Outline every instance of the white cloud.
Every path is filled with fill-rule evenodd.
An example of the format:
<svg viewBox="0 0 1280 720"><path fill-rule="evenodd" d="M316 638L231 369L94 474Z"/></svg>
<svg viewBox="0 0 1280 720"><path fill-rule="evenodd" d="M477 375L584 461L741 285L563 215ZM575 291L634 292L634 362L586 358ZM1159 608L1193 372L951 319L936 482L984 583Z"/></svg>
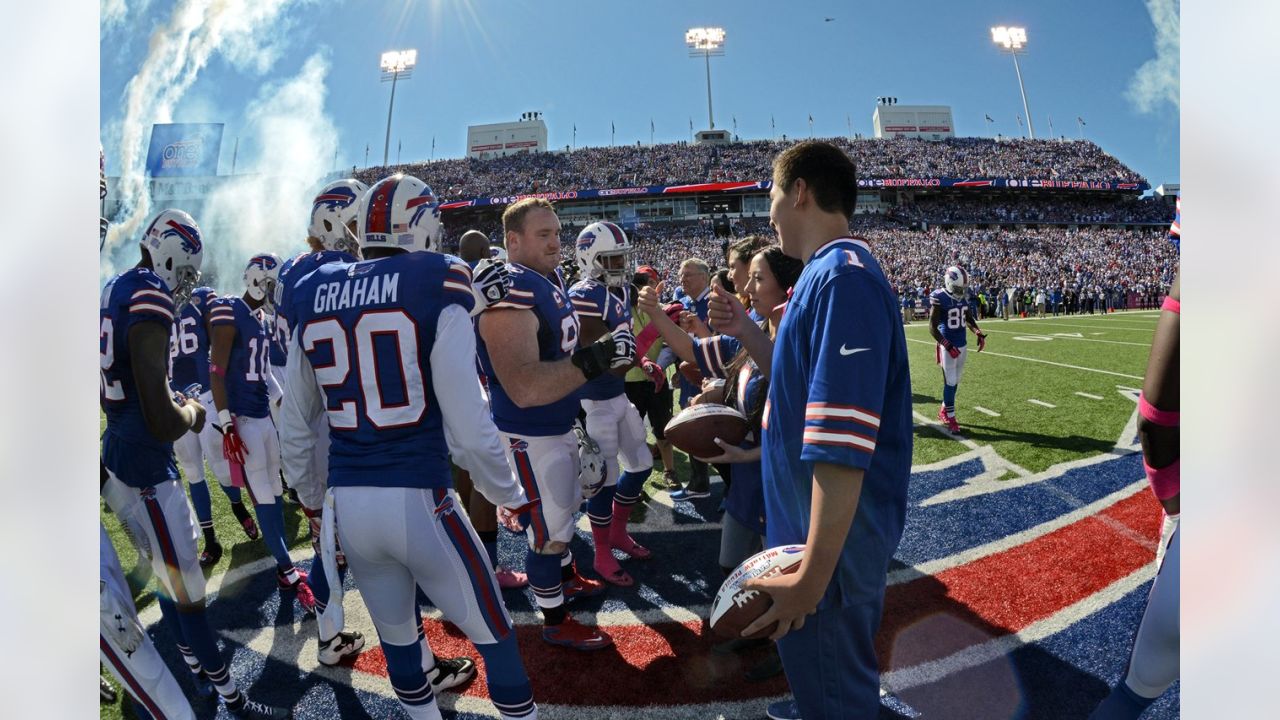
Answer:
<svg viewBox="0 0 1280 720"><path fill-rule="evenodd" d="M1126 92L1127 98L1143 113L1157 112L1163 103L1168 102L1176 109L1180 109L1180 2L1176 0L1147 0L1146 5L1155 27L1155 46L1156 57L1144 63L1135 73Z"/></svg>

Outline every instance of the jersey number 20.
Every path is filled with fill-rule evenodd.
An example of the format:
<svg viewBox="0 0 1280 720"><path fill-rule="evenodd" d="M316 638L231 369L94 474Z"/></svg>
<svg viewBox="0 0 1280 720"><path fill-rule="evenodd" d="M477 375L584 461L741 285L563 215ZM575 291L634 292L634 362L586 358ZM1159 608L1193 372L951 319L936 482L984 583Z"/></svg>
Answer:
<svg viewBox="0 0 1280 720"><path fill-rule="evenodd" d="M423 376L419 361L416 327L412 319L402 310L367 312L362 314L350 330L337 319L331 318L307 323L301 338L303 350L312 358L317 380L331 398L327 409L331 425L337 429L355 429L360 425L356 400L340 400L334 408L332 389L344 387L352 369L353 343L364 415L378 430L411 425L421 420L427 408ZM379 361L399 372L403 381L404 399L392 404L383 397L378 368ZM329 344L332 351L332 363L318 366L315 362L317 345ZM395 355L387 358L386 344L380 354L375 347L375 336L394 341Z"/></svg>

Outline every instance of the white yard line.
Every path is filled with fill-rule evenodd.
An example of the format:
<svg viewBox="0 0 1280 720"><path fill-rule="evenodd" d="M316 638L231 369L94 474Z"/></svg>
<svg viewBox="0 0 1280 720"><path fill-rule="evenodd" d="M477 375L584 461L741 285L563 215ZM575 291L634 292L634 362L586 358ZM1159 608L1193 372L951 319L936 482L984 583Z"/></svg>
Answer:
<svg viewBox="0 0 1280 720"><path fill-rule="evenodd" d="M982 355L1008 358L1045 364L1072 369L1092 372L1138 380L1143 380L1143 377L1134 375L1074 365L1039 359L993 352L988 350L983 352ZM907 338L908 342L913 342L930 345L937 345L932 341L928 341L911 338Z"/></svg>
<svg viewBox="0 0 1280 720"><path fill-rule="evenodd" d="M1075 395L1083 397L1094 400L1102 400L1103 398L1099 396L1079 391L1075 391Z"/></svg>
<svg viewBox="0 0 1280 720"><path fill-rule="evenodd" d="M985 329L984 333L1004 334L1018 336L1037 335L1048 338L1067 340L1075 340L1099 343L1127 345L1147 348L1151 347L1151 343L1145 343L1122 341L1107 340L1079 337L1073 335L1059 334L1050 334L1037 332L1033 333Z"/></svg>
<svg viewBox="0 0 1280 720"><path fill-rule="evenodd" d="M1002 415L995 411L979 406L973 406L974 410L992 417L999 417Z"/></svg>
<svg viewBox="0 0 1280 720"><path fill-rule="evenodd" d="M1057 407L1056 405L1036 399L1028 399L1027 402L1038 405L1043 407L1052 409Z"/></svg>

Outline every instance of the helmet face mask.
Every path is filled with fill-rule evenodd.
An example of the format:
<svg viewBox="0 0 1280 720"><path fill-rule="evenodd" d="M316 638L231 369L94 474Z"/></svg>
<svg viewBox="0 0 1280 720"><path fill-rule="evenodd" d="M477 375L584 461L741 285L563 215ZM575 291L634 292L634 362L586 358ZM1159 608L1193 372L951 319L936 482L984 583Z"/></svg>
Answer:
<svg viewBox="0 0 1280 720"><path fill-rule="evenodd" d="M632 246L624 231L612 222L596 222L590 224L579 233L575 246L575 258L582 278L596 280L614 288L629 286L634 274L634 267Z"/></svg>

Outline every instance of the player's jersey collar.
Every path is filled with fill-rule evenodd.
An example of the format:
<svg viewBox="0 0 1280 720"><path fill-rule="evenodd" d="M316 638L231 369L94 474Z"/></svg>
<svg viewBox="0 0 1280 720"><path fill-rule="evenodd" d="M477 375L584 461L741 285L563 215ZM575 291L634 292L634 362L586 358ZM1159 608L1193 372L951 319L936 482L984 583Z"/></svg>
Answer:
<svg viewBox="0 0 1280 720"><path fill-rule="evenodd" d="M848 242L861 247L868 252L871 252L866 241L860 238L855 238L851 236L843 236L832 240L817 249L811 257L811 260L819 257L835 245Z"/></svg>

